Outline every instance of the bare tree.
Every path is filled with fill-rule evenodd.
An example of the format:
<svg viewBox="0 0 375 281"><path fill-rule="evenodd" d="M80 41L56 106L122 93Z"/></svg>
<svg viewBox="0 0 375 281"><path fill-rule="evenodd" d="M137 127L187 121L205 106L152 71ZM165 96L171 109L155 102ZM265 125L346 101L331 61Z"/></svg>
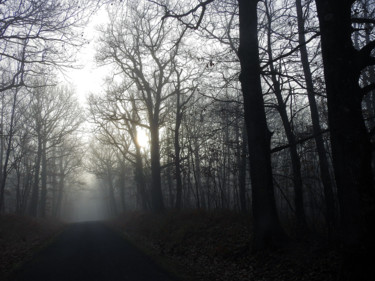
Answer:
<svg viewBox="0 0 375 281"><path fill-rule="evenodd" d="M47 155L51 148L61 144L65 137L77 130L78 126L82 123L82 117L81 112L77 105L76 101L73 97L73 92L66 88L47 87L39 83L40 87L35 88L32 93L33 97L31 105L30 117L33 123L32 127L34 136L36 137L37 148L36 155L34 179L30 204L30 215L36 216L39 203L39 179L41 179L40 210L42 216L45 216L46 209L47 187Z"/></svg>
<svg viewBox="0 0 375 281"><path fill-rule="evenodd" d="M20 1L0 1L0 40L1 44L0 55L0 91L2 95L13 95L14 104L12 111L11 123L13 123L15 111L17 113L18 93L22 87L33 88L35 79L40 79L40 77L53 76L53 69L63 70L64 67L71 67L75 59L75 52L71 52L77 49L85 43L77 28L83 26L99 2L88 0L73 1L47 0L38 1L22 0ZM6 170L8 165L10 148L13 137L12 124L8 140L8 148L4 159L4 164L1 168L0 209L3 209L4 192L7 176ZM1 155L3 155L3 146L1 146ZM1 139L3 140L3 133Z"/></svg>
<svg viewBox="0 0 375 281"><path fill-rule="evenodd" d="M175 43L181 37L181 32L176 28L162 24L159 21L163 11L145 2L136 3L131 1L127 5L123 6L115 13L111 14L111 23L102 33L102 47L99 52L98 58L100 61L114 63L126 80L127 87L131 87L137 91L136 101L141 104L140 108L145 112L143 127L147 128L150 132L151 142L151 164L152 184L151 193L153 210L162 211L164 207L161 184L160 143L160 129L165 120L169 110L166 106L166 101L175 95L176 90L171 82L172 78L175 73L174 65L180 45Z"/></svg>
<svg viewBox="0 0 375 281"><path fill-rule="evenodd" d="M239 42L238 55L241 67L241 73L239 77L242 89L244 101L245 122L248 135L248 144L250 160L250 172L251 176L254 224L254 249L267 247L271 245L276 246L282 244L285 240L285 234L280 224L275 203L273 183L271 161L271 133L268 129L261 85L261 72L259 54L259 47L257 35L258 20L257 7L259 0L243 1L239 0ZM172 11L167 5L157 2L158 6L163 7L165 11L164 18L169 17L175 18L183 23L185 27L195 29L199 28L206 11L208 5L215 0L208 0L199 3L194 7L179 13L179 11Z"/></svg>
<svg viewBox="0 0 375 281"><path fill-rule="evenodd" d="M314 136L315 136L315 141L319 158L320 170L321 177L324 190L326 206L325 209L326 222L331 232L335 222L335 208L333 190L333 185L329 170L329 162L328 162L326 150L321 132L321 127L319 113L315 96L315 92L312 75L306 43L305 32L305 20L301 0L296 0L296 5L298 33L298 38L300 46L301 61L303 69L308 97ZM310 7L306 6L306 10Z"/></svg>
<svg viewBox="0 0 375 281"><path fill-rule="evenodd" d="M115 147L108 145L103 149L102 143L99 148L99 143L92 143L90 147L89 161L88 165L89 167L89 171L95 175L102 180L103 187L105 188L105 192L108 197L108 205L111 216L115 216L118 214L117 205L115 197L115 176L117 164L117 160Z"/></svg>
<svg viewBox="0 0 375 281"><path fill-rule="evenodd" d="M78 174L82 172L83 165L82 163L86 153L83 151L85 147L79 139L78 133L73 133L64 137L61 143L57 146L51 148L49 159L49 166L51 168L48 173L52 179L51 181L52 185L51 188L52 194L51 211L51 215L55 217L60 217L63 204L63 200L64 196L67 192L66 183L69 182L70 184L77 183Z"/></svg>
<svg viewBox="0 0 375 281"><path fill-rule="evenodd" d="M272 20L273 12L268 1L265 1L264 5L265 7L265 12L267 19L267 50L269 58L269 66L271 75L272 87L277 100L277 105L276 107L280 115L287 139L290 145L289 149L292 166L294 191L295 213L297 220L298 231L303 231L306 227L306 220L303 201L303 186L301 170L301 162L297 150L296 137L293 131L287 112L287 104L286 100L290 98L287 96L285 101L282 92L282 86L278 78L273 59L273 52L272 48L273 44L272 39Z"/></svg>
<svg viewBox="0 0 375 281"><path fill-rule="evenodd" d="M138 136L138 131L141 129L139 125L141 120L138 110L137 104L134 97L130 94L125 98L122 87L114 86L114 89L108 90L104 97L91 96L89 102L92 121L96 127L96 138L102 143L115 147L121 154L123 158L134 166L134 176L137 187L138 193L141 203L142 209L146 210L149 206L144 167L144 160L145 156L139 143Z"/></svg>
<svg viewBox="0 0 375 281"><path fill-rule="evenodd" d="M2 45L0 52L0 73L2 78L0 84L0 92L16 87L28 85L32 78L50 73L48 67L60 68L63 67L71 67L75 59L73 49L79 47L85 43L78 29L75 28L83 25L93 11L96 5L95 1L86 0L74 1L46 0L36 1L22 0L20 1L2 1L0 4L1 8L0 41Z"/></svg>
<svg viewBox="0 0 375 281"><path fill-rule="evenodd" d="M15 126L17 115L16 109L19 102L18 97L20 89L16 87L13 91L13 96L9 103L11 103L10 110L10 116L5 116L5 112L8 107L5 101L6 96L2 93L1 118L0 127L0 173L0 211L3 212L4 210L4 196L5 188L7 181L8 175L10 171L9 163L12 151L14 147L13 139L16 131ZM9 125L7 129L7 133L5 135L5 125L4 118L9 117L10 119Z"/></svg>

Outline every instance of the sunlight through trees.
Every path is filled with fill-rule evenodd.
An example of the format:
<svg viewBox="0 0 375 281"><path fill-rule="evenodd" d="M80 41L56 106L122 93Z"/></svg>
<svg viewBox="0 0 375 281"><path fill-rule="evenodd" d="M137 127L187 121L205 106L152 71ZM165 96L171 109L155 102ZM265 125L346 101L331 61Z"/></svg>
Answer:
<svg viewBox="0 0 375 281"><path fill-rule="evenodd" d="M141 210L161 214L170 209L232 210L252 215L252 251L284 247L291 239L307 237L309 233L319 233L328 239L337 239L344 250L341 280L365 280L371 270L364 256L374 257L375 211L374 171L375 95L374 48L375 2L371 0L226 0L184 1L144 0L140 1L48 0L4 0L0 4L0 213L15 213L37 217L61 217L79 196L88 205L90 193L101 197L103 217L114 217L129 210ZM85 55L80 50L96 53L93 63L102 68L103 75L84 91L92 91L84 105L78 104L75 90L59 79L70 72ZM85 36L84 27L98 10L109 17L96 28L97 41L89 43ZM81 73L82 80L91 73Z"/></svg>

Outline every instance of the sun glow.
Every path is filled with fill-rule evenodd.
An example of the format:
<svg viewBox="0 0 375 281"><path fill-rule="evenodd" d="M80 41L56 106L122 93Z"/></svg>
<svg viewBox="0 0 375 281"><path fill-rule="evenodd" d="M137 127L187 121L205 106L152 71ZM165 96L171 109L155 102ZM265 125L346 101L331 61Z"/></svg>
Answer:
<svg viewBox="0 0 375 281"><path fill-rule="evenodd" d="M141 148L145 149L149 148L150 144L150 139L148 133L145 129L138 129L137 134L137 141Z"/></svg>

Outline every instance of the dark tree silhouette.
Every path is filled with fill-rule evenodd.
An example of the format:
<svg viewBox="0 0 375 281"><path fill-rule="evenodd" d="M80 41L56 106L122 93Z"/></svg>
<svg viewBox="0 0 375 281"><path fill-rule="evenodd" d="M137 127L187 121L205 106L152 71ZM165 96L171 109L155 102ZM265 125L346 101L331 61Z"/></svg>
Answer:
<svg viewBox="0 0 375 281"><path fill-rule="evenodd" d="M252 187L252 204L254 220L254 249L262 249L268 247L278 247L284 242L285 234L280 224L278 217L275 203L271 161L270 143L271 137L271 133L268 128L266 118L260 76L259 49L257 34L257 8L258 0L247 1L245 0L239 0L240 39L239 56L241 67L241 71L240 78L244 100L245 119L248 138L248 146L250 158L250 171Z"/></svg>
<svg viewBox="0 0 375 281"><path fill-rule="evenodd" d="M254 220L254 250L270 247L279 247L285 242L286 236L281 226L278 216L275 203L271 161L271 133L268 128L265 111L260 77L261 71L259 57L257 10L258 0L244 1L246 0L239 0L239 22L240 42L238 53L241 66L240 82L241 83L244 101L245 121L248 137L248 145L250 160L250 172L252 187L252 204ZM187 12L179 14L169 10L167 6L159 4L165 8L166 12L164 18L169 17L175 18L182 22L187 28L198 29L204 16L206 10L206 6L213 2L212 0L202 2ZM193 17L188 17L195 14L200 10L200 15Z"/></svg>
<svg viewBox="0 0 375 281"><path fill-rule="evenodd" d="M375 88L373 83L361 89L359 82L361 72L364 68L375 64L375 59L370 55L375 45L375 41L370 42L359 50L354 49L352 38L352 21L366 23L365 19L351 18L351 6L356 1L352 0L337 1L333 0L316 0L318 15L320 24L322 51L328 103L328 112L333 161L340 208L340 219L342 239L344 244L345 258L341 280L368 280L369 276L373 276L373 269L369 261L373 259L375 251L374 237L375 233L375 196L373 172L371 167L372 147L369 134L366 128L362 113L362 100L369 90Z"/></svg>
<svg viewBox="0 0 375 281"><path fill-rule="evenodd" d="M315 96L313 81L306 44L305 31L306 33L302 5L301 0L296 0L296 5L298 34L298 38L300 46L301 61L303 69L310 109L314 136L319 159L319 165L321 178L324 189L325 201L325 212L326 222L329 227L329 230L332 231L336 220L333 190L333 185L329 171L329 165L326 150L324 144L323 138L321 133L321 129L319 113Z"/></svg>

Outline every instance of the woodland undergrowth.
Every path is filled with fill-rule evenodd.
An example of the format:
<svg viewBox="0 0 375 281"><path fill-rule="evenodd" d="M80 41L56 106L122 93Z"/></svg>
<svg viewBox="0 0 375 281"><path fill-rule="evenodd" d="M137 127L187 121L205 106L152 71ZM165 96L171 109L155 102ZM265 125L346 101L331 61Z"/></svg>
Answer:
<svg viewBox="0 0 375 281"><path fill-rule="evenodd" d="M335 247L326 240L316 235L306 235L305 239L293 240L285 248L271 251L252 253L251 248L251 219L249 215L241 215L237 213L228 211L211 211L195 210L191 211L175 212L171 211L163 214L156 214L140 212L129 212L118 217L114 222L129 239L158 258L168 258L187 270L190 280L220 280L224 281L235 280L248 281L273 280L317 280L336 280L340 263L340 257Z"/></svg>
<svg viewBox="0 0 375 281"><path fill-rule="evenodd" d="M55 219L37 219L28 217L13 215L0 215L0 280L6 276L14 267L29 259L36 250L43 245L63 228L63 223Z"/></svg>

